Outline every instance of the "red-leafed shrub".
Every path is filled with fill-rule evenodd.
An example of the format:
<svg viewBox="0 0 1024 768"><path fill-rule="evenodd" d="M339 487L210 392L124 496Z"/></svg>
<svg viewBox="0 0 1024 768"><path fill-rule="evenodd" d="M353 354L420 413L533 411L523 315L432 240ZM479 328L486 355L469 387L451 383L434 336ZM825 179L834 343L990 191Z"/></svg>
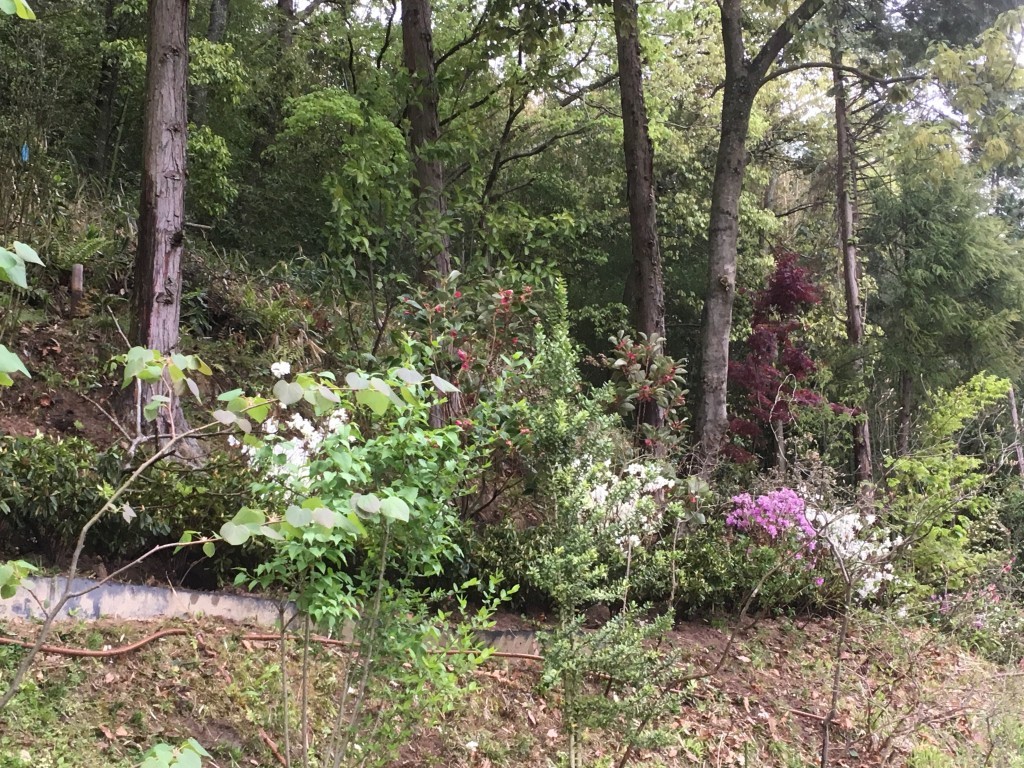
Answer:
<svg viewBox="0 0 1024 768"><path fill-rule="evenodd" d="M823 400L819 395L804 385L816 368L816 363L809 355L800 337L804 325L800 317L821 300L821 294L808 269L800 265L798 253L779 248L775 253L776 266L766 285L753 296L752 330L740 349L745 354L730 363L729 378L733 407L730 422L732 439L727 452L736 460L753 460L756 453L767 450L772 443L772 424L784 426L793 421L793 407L819 405Z"/></svg>

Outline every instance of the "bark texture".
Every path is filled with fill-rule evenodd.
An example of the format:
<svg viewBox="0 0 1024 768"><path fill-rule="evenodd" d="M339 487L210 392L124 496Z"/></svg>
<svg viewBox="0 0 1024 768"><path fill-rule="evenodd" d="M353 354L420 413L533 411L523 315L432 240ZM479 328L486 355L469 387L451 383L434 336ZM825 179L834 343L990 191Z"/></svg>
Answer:
<svg viewBox="0 0 1024 768"><path fill-rule="evenodd" d="M184 248L184 204L186 180L188 23L188 0L150 0L145 113L143 145L143 170L140 204L138 245L135 259L131 333L131 343L167 353L174 351L178 345L181 292L181 261Z"/></svg>
<svg viewBox="0 0 1024 768"><path fill-rule="evenodd" d="M832 63L838 67L833 69L837 152L837 213L846 309L846 330L848 342L854 351L854 375L859 386L864 384L864 326L859 286L859 265L855 225L855 208L852 189L857 180L853 177L851 159L853 153L852 136L849 129L847 93L842 69L842 53L836 46L831 53ZM855 474L859 484L872 480L872 468L870 426L865 413L864 419L852 425Z"/></svg>
<svg viewBox="0 0 1024 768"><path fill-rule="evenodd" d="M712 193L709 232L709 264L702 329L700 390L695 424L702 454L712 459L721 449L728 427L727 399L729 348L736 281L740 197L747 164L746 144L754 101L771 66L796 33L824 6L826 0L804 0L769 37L753 58L747 57L743 39L743 17L742 0L719 0L725 57L726 73L723 92L722 123Z"/></svg>
<svg viewBox="0 0 1024 768"><path fill-rule="evenodd" d="M632 259L632 308L636 330L650 337L665 335L665 306L662 263L657 228L653 158L654 152L649 133L649 124L644 95L642 59L639 38L638 10L636 0L612 0L619 72L620 96L622 114ZM660 427L664 420L663 410L655 402L643 404L638 415L640 421L654 427Z"/></svg>
<svg viewBox="0 0 1024 768"><path fill-rule="evenodd" d="M431 22L431 8L429 0L402 0L403 59L410 76L413 91L408 110L410 125L410 143L414 155L418 198L418 212L423 231L436 234L425 239L429 244L429 257L434 270L443 277L451 273L450 239L443 229L443 221L447 213L442 162L431 156L431 147L440 138L440 124L438 112L438 90L436 81Z"/></svg>

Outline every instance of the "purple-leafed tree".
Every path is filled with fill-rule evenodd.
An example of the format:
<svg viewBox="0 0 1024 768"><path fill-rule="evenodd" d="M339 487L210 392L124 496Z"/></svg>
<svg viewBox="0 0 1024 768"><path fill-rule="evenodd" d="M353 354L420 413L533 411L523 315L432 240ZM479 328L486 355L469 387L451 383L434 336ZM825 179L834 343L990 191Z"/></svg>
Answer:
<svg viewBox="0 0 1024 768"><path fill-rule="evenodd" d="M794 407L820 405L822 397L806 387L805 382L817 367L802 344L800 335L803 325L801 316L821 301L821 295L808 270L799 264L799 255L780 248L776 253L776 267L766 286L753 295L752 331L744 342L746 353L741 359L730 362L730 386L735 396L730 428L734 439L725 446L725 454L736 460L751 460L756 452L772 453L775 466L785 467L785 427L794 420Z"/></svg>

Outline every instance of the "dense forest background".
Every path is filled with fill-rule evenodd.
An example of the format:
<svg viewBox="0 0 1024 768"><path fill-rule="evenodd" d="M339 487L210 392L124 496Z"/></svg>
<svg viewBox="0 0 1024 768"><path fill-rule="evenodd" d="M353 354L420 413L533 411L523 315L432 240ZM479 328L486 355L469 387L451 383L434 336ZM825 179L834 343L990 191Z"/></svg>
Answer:
<svg viewBox="0 0 1024 768"><path fill-rule="evenodd" d="M545 657L563 698L567 764L581 764L586 723L621 729L617 766L635 760L682 679L646 653L676 619L730 612L837 617L836 670L856 618L865 607L942 631L1003 664L1021 657L1017 553L1024 538L1024 462L1016 397L1024 375L1024 12L1011 0L598 1L548 0L103 0L0 0L0 555L20 558L0 568L0 589L11 590L39 566L126 573L146 554L185 545L176 575L206 587L231 581L292 598L319 630L356 622L368 652L350 674L393 668L423 636L403 629L383 643L376 628L407 615L426 633L438 605L533 608L557 619ZM347 745L367 738L362 688L357 704L342 698L325 747L285 748L285 760L345 763ZM590 710L593 674L621 683L628 713ZM823 722L820 764L826 767L842 694L838 671ZM619 679L587 642L639 660ZM9 704L32 660L29 655L0 704ZM365 693L382 708L387 689Z"/></svg>

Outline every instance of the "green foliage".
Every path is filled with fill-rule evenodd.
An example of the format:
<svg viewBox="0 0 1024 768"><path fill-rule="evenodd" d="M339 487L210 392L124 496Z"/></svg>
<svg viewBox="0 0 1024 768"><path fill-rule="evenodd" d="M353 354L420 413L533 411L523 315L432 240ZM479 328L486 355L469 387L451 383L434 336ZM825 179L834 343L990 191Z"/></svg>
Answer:
<svg viewBox="0 0 1024 768"><path fill-rule="evenodd" d="M455 386L433 374L430 379L408 367L398 367L379 377L351 370L340 385L330 373L289 375L289 366L279 362L273 400L246 396L239 390L222 394L216 421L239 430L257 476L251 488L261 507L245 506L219 528L223 543L237 547L258 539L262 544L260 563L236 579L253 587L283 591L324 631L353 634L362 652L346 666L333 738L320 751L346 764L387 765L415 725L448 711L460 693L460 676L480 660L471 628L485 625L493 608L516 590L501 590L496 575L480 590L483 607L474 614L469 610L467 591L479 584L473 579L452 590L426 588L427 580L440 578L461 553L456 541L461 525L453 499L470 491L494 435L477 444L454 425L431 427L431 411L439 397L457 392ZM463 619L454 635L441 632L448 615L436 606L451 604ZM310 408L312 421L297 413L280 422L271 409ZM447 646L459 652L447 661L431 652ZM258 438L252 423L263 424Z"/></svg>
<svg viewBox="0 0 1024 768"><path fill-rule="evenodd" d="M173 747L165 743L157 744L147 751L140 768L200 768L203 764L203 758L211 758L210 754L194 738L190 738L177 747Z"/></svg>
<svg viewBox="0 0 1024 768"><path fill-rule="evenodd" d="M189 171L188 204L204 220L214 220L225 215L240 191L230 175L233 169L230 151L225 140L216 134L207 126L190 125L188 135L188 155Z"/></svg>
<svg viewBox="0 0 1024 768"><path fill-rule="evenodd" d="M14 596L17 588L23 579L37 570L35 566L23 560L7 561L0 566L0 599L8 599Z"/></svg>
<svg viewBox="0 0 1024 768"><path fill-rule="evenodd" d="M80 437L53 439L40 435L32 438L0 437L0 526L5 540L18 551L42 551L52 560L59 560L69 553L83 524L99 510L113 492L127 477L130 463L123 450L116 446L102 451ZM249 474L231 456L214 453L201 468L192 469L170 462L158 464L124 496L120 514L112 514L99 522L86 550L102 557L130 555L155 544L176 540L182 530L205 530L248 500Z"/></svg>
<svg viewBox="0 0 1024 768"><path fill-rule="evenodd" d="M951 390L938 393L920 431L921 443L911 454L887 460L887 484L889 517L911 544L906 552L913 578L922 585L958 590L988 565L1007 557L999 535L993 543L988 529L996 513L996 501L991 495L981 458L964 451L956 441L969 419L977 419L988 408L1006 398L1009 381L982 374ZM975 547L971 542L986 542L987 546Z"/></svg>
<svg viewBox="0 0 1024 768"><path fill-rule="evenodd" d="M986 202L975 170L963 163L955 138L943 128L922 126L899 134L892 177L899 183L872 183L873 215L862 239L879 290L872 300L876 319L886 335L882 361L886 371L909 371L928 389L953 386L984 369L1012 377L1020 371L1020 357L1016 340L1019 335L1024 278L1014 244L1006 238L1004 224L986 212Z"/></svg>
<svg viewBox="0 0 1024 768"><path fill-rule="evenodd" d="M26 264L44 265L35 251L24 243L15 241L11 251L0 246L0 283L8 283L17 288L28 289ZM16 354L0 342L0 387L11 386L14 382L11 373L20 373L29 378L29 372ZM17 7L20 16L22 8L28 8L22 4ZM0 324L0 330L4 330L4 326Z"/></svg>

